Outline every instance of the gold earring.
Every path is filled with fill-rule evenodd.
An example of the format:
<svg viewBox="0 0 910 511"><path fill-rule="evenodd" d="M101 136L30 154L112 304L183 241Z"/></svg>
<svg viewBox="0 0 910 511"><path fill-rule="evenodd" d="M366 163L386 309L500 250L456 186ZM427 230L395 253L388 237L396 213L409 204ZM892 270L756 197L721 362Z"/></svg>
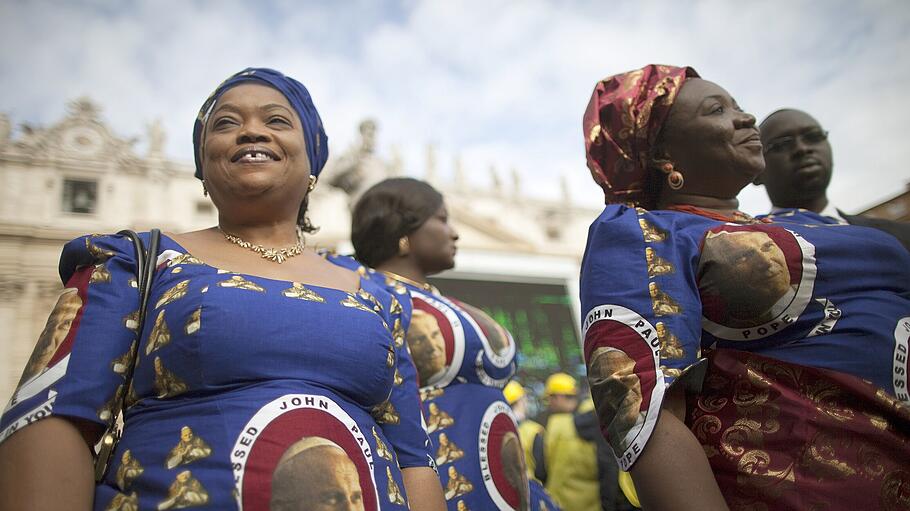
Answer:
<svg viewBox="0 0 910 511"><path fill-rule="evenodd" d="M202 180L203 192L204 197L206 197L208 196L208 192L205 184L205 180Z"/></svg>
<svg viewBox="0 0 910 511"><path fill-rule="evenodd" d="M317 182L317 177L311 175L310 174L309 179L308 191L311 192L315 189Z"/></svg>
<svg viewBox="0 0 910 511"><path fill-rule="evenodd" d="M667 182L669 187L673 190L678 190L682 188L684 184L684 177L682 173L675 169L672 162L666 162L661 167L662 171L667 174Z"/></svg>
<svg viewBox="0 0 910 511"><path fill-rule="evenodd" d="M399 239L398 244L398 256L407 256L410 251L410 245L408 236L404 236Z"/></svg>

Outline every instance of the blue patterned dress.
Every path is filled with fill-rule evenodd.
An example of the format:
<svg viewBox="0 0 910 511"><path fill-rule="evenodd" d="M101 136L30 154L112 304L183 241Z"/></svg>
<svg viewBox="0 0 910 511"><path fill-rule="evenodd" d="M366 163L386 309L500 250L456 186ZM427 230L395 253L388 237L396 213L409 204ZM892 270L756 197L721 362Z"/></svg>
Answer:
<svg viewBox="0 0 910 511"><path fill-rule="evenodd" d="M902 509L910 479L905 465L910 456L910 412L908 390L908 344L910 340L910 255L894 237L872 228L836 224L798 215L769 222L744 218L734 223L679 211L649 211L610 204L591 226L581 274L582 315L588 376L603 431L624 471L644 452L668 388L675 384L687 386L687 424L702 444L729 506L735 509L807 509L837 501L846 508Z"/></svg>
<svg viewBox="0 0 910 511"><path fill-rule="evenodd" d="M410 315L406 337L408 348L417 370L426 424L435 451L434 456L449 509L454 511L523 510L530 508L527 474L515 418L503 395L502 389L515 372L516 345L510 333L481 310L443 295L433 286L422 287L370 270L359 270L400 297L410 296L410 307L405 307L405 315Z"/></svg>
<svg viewBox="0 0 910 511"><path fill-rule="evenodd" d="M144 330L137 333L138 303L133 245L127 238L89 235L66 244L60 263L66 286L0 424L0 440L32 421L52 415L74 417L106 427L118 396L126 396L125 430L105 480L95 488L95 510L173 509L295 509L300 503L347 504L361 510L407 510L401 468L432 465L428 438L423 428L415 370L403 342L408 319L398 298L363 277L358 293L231 272L206 265L163 235ZM138 342L138 360L132 382L125 381L131 347Z"/></svg>

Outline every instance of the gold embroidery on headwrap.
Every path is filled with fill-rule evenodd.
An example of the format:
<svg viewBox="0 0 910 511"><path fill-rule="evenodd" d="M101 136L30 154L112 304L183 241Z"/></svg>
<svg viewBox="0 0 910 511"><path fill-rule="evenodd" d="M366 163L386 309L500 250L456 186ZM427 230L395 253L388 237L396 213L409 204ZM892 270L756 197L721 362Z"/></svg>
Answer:
<svg viewBox="0 0 910 511"><path fill-rule="evenodd" d="M602 133L602 129L600 124L594 124L591 128L588 135L589 141L593 144L598 145L601 143L598 136Z"/></svg>

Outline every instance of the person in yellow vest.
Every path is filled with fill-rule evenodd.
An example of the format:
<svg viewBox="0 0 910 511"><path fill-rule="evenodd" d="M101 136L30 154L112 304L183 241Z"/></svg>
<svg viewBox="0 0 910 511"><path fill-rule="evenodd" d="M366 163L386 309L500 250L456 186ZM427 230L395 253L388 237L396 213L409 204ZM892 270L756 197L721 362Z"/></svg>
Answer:
<svg viewBox="0 0 910 511"><path fill-rule="evenodd" d="M544 442L543 471L538 469L547 490L565 511L582 511L601 509L596 443L580 436L576 423L576 418L579 414L593 409L593 403L589 398L579 405L578 385L573 377L564 373L557 373L550 376L545 383L545 396L548 407L543 423L545 427Z"/></svg>
<svg viewBox="0 0 910 511"><path fill-rule="evenodd" d="M545 487L564 511L586 511L590 510L625 511L633 508L620 490L618 482L618 467L601 433L592 399L588 396L579 403L579 391L574 378L564 373L556 373L547 380L545 387L548 409L546 420L541 423L545 424L543 466Z"/></svg>
<svg viewBox="0 0 910 511"><path fill-rule="evenodd" d="M532 451L536 448L539 456L543 457L543 437L544 429L542 425L535 421L528 418L528 400L527 393L524 387L516 381L512 379L503 390L504 395L508 403L512 408L518 424L519 439L525 456L525 463L529 477L530 501L530 511L563 511L546 491L541 482L534 477L536 462Z"/></svg>
<svg viewBox="0 0 910 511"><path fill-rule="evenodd" d="M537 465L537 459L534 455L535 445L540 457L543 455L543 438L544 426L528 417L528 399L526 391L522 385L513 379L506 386L503 391L505 398L512 409L517 421L519 437L524 452L527 471L530 478L534 478Z"/></svg>

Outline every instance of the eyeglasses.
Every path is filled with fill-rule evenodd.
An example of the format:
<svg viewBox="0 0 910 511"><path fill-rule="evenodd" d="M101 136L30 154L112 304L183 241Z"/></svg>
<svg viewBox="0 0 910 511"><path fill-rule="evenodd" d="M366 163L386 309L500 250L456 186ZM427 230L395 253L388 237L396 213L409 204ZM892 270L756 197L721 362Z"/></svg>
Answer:
<svg viewBox="0 0 910 511"><path fill-rule="evenodd" d="M814 145L819 144L827 140L829 132L821 129L816 129L794 135L781 137L772 140L767 143L764 149L765 154L791 152L796 146L797 138L805 145Z"/></svg>

